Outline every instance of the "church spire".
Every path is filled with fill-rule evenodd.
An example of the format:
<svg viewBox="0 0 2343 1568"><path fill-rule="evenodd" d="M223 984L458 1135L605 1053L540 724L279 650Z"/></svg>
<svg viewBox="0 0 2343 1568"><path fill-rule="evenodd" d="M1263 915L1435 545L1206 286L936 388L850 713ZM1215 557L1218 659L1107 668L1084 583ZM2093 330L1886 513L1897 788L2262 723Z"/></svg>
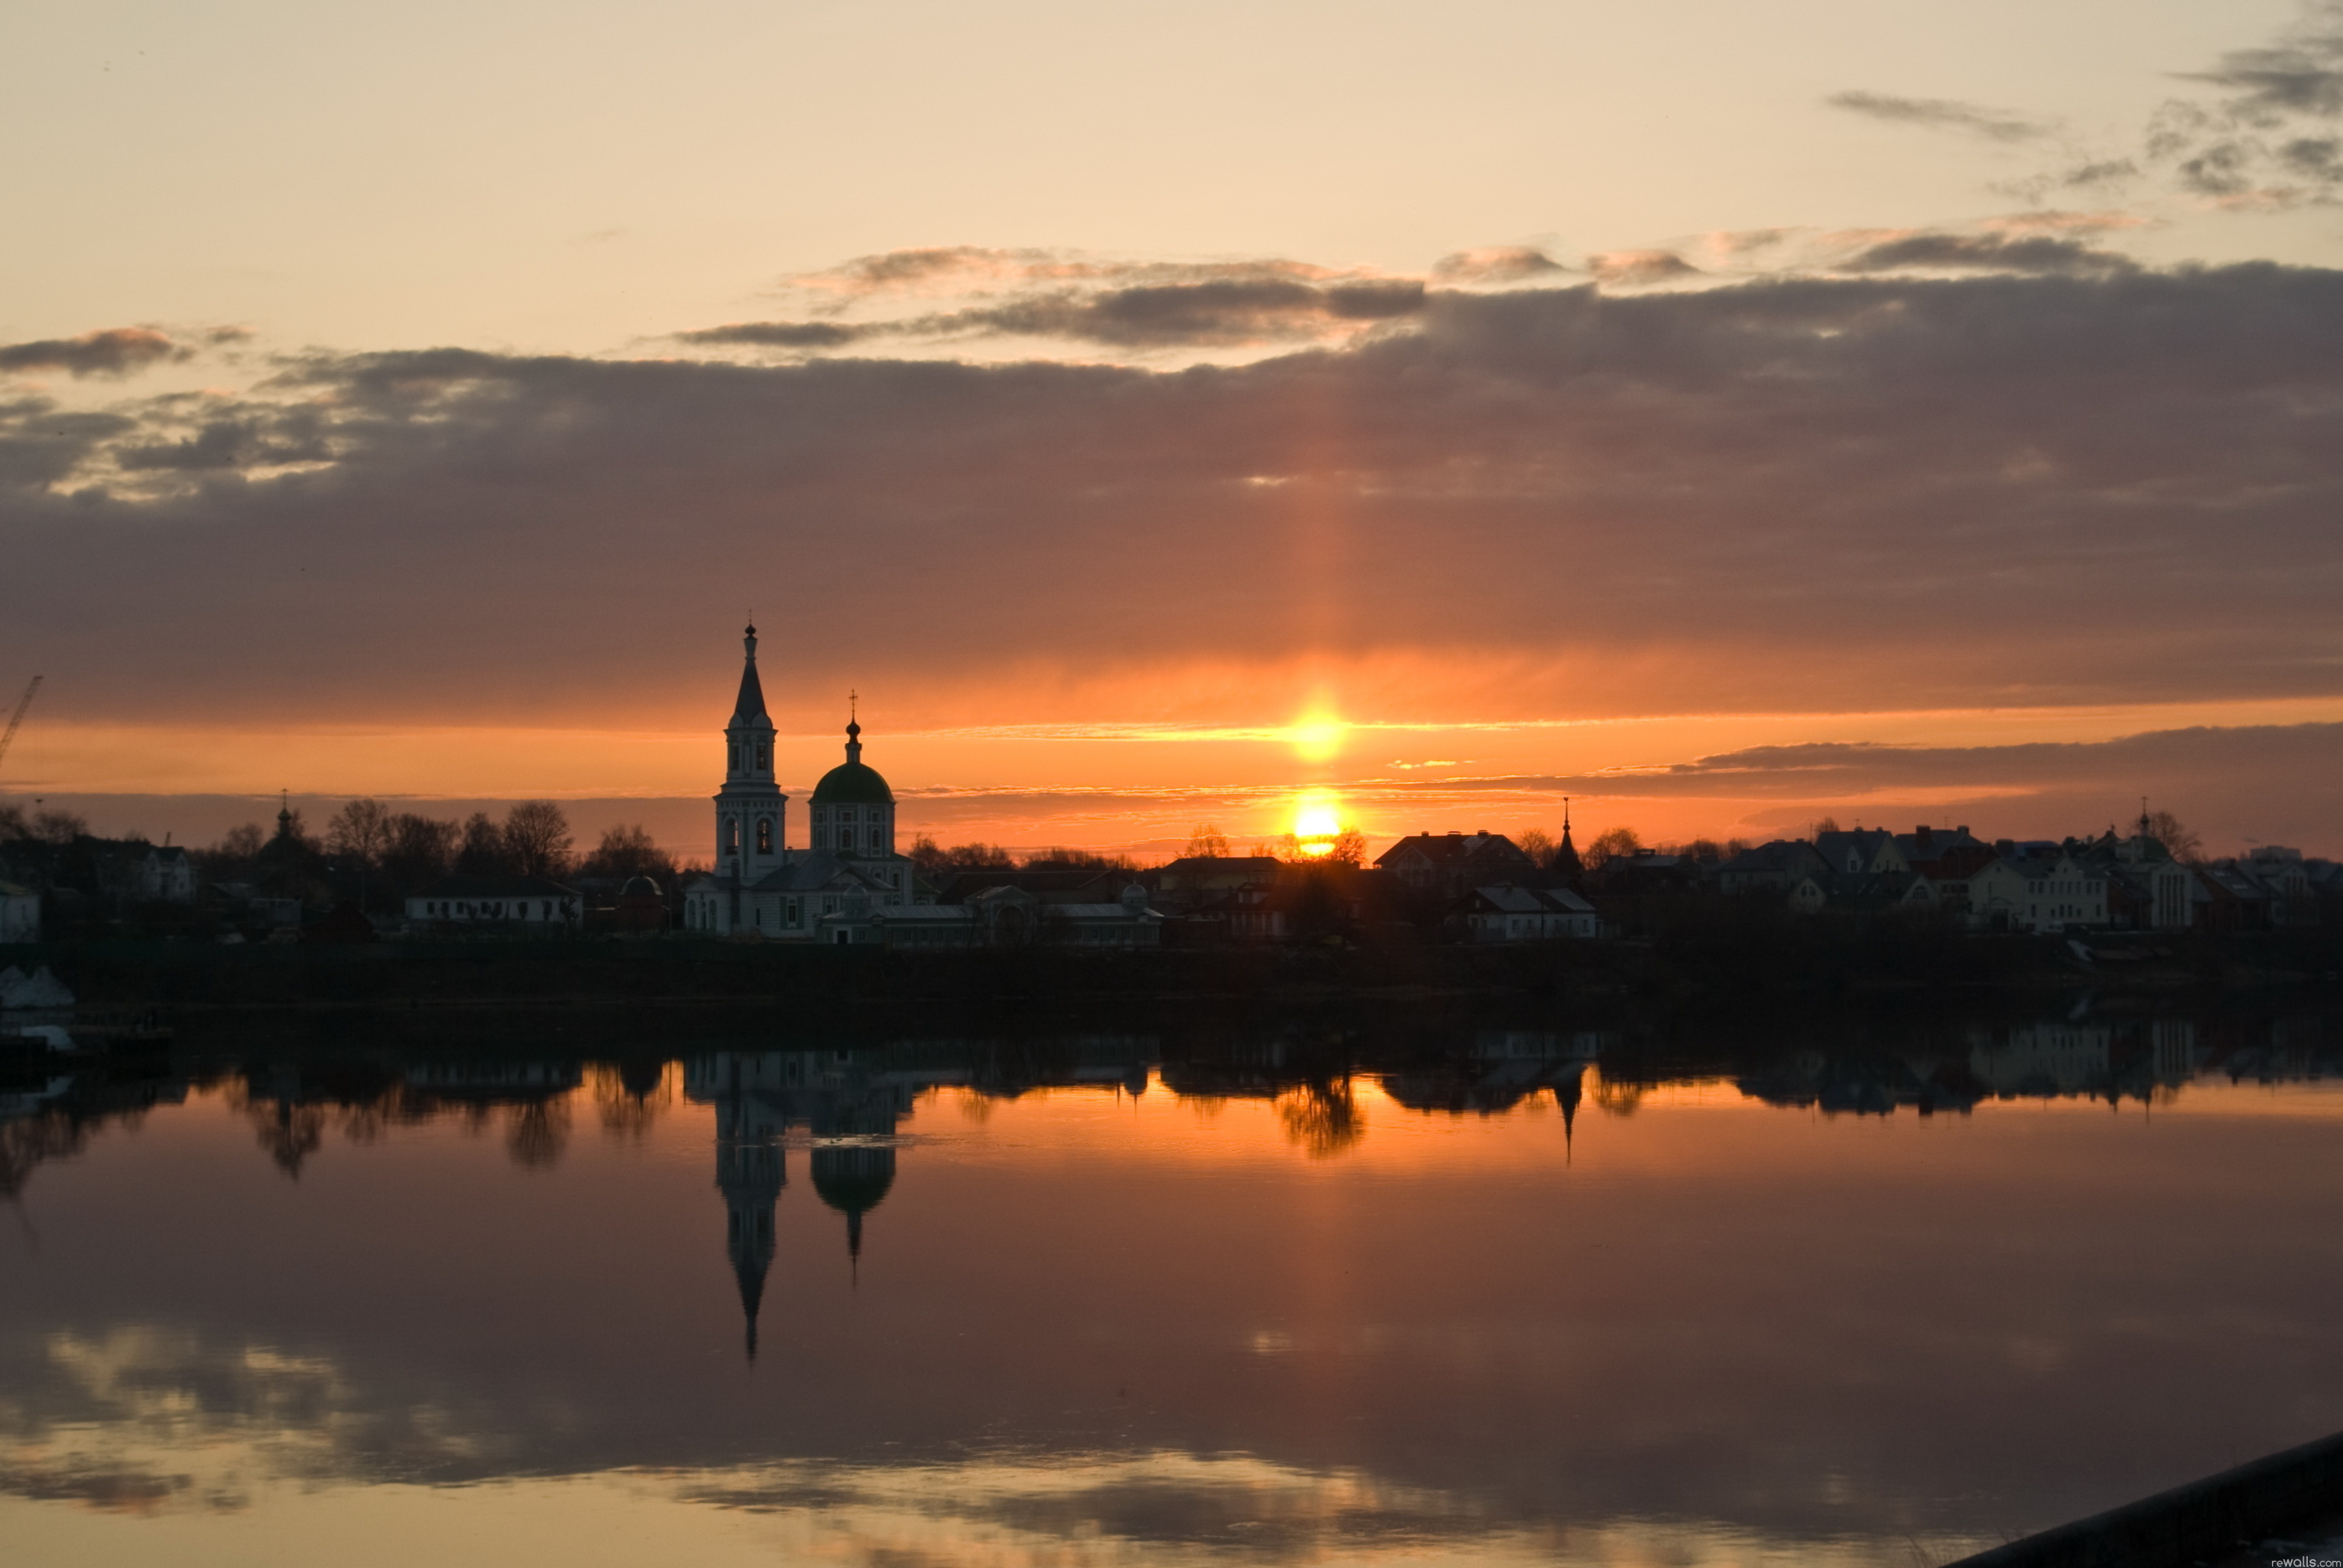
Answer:
<svg viewBox="0 0 2343 1568"><path fill-rule="evenodd" d="M731 724L735 727L752 724L769 724L756 662L757 635L753 622L744 629L744 667Z"/></svg>
<svg viewBox="0 0 2343 1568"><path fill-rule="evenodd" d="M845 748L845 755L849 764L860 763L862 747L859 738L860 731L858 715L859 699L857 693L850 690L850 721L845 732L848 738Z"/></svg>
<svg viewBox="0 0 2343 1568"><path fill-rule="evenodd" d="M1582 872L1583 864L1573 842L1570 815L1570 798L1565 797L1564 830L1561 840L1549 863L1549 869L1574 880Z"/></svg>

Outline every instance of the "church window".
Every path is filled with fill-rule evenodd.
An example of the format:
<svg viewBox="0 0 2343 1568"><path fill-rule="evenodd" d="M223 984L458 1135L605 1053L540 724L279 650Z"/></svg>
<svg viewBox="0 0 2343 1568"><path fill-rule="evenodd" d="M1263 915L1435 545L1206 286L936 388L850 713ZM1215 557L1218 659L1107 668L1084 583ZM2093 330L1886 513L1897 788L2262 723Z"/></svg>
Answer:
<svg viewBox="0 0 2343 1568"><path fill-rule="evenodd" d="M729 747L729 768L734 771L738 771L740 766L740 750L739 745L735 744Z"/></svg>
<svg viewBox="0 0 2343 1568"><path fill-rule="evenodd" d="M870 847L874 850L881 848L881 830L875 827L870 829L869 837Z"/></svg>
<svg viewBox="0 0 2343 1568"><path fill-rule="evenodd" d="M759 769L769 769L769 745L760 742L757 748L757 765Z"/></svg>
<svg viewBox="0 0 2343 1568"><path fill-rule="evenodd" d="M758 821L756 837L757 849L759 854L769 854L772 849L772 825L769 819L760 818Z"/></svg>
<svg viewBox="0 0 2343 1568"><path fill-rule="evenodd" d="M738 819L727 818L724 826L724 848L728 852L738 853L739 847L739 835Z"/></svg>

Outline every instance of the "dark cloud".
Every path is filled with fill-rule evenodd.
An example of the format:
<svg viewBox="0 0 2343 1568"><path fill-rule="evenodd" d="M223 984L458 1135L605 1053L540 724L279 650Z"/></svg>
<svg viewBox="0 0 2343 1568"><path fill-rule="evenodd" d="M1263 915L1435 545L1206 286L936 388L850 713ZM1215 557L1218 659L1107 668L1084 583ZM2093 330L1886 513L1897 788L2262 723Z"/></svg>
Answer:
<svg viewBox="0 0 2343 1568"><path fill-rule="evenodd" d="M2338 138L2324 128L2343 115L2343 2L2315 0L2269 45L2229 52L2208 70L2181 74L2181 79L2219 89L2210 102L2189 98L2166 103L2152 117L2144 144L2147 161L2167 166L2184 191L2229 206L2268 209L2329 203L2343 197L2343 160L2337 157Z"/></svg>
<svg viewBox="0 0 2343 1568"><path fill-rule="evenodd" d="M698 689L734 615L787 604L788 691L887 678L906 693L964 684L968 723L1033 718L1055 667L1098 678L1186 662L1417 658L1493 669L1491 699L1593 711L2026 705L2328 694L2343 668L2343 549L2332 522L2343 502L2343 273L2264 265L2182 271L1814 277L1641 295L1549 287L1413 296L1339 300L1319 284L1056 304L1033 326L1148 344L1342 321L1383 325L1349 347L1188 368L841 359L769 367L434 351L307 357L250 398L125 405L111 425L67 426L37 404L0 414L0 513L18 593L0 623L0 667L38 665L88 703L297 710L365 689L369 706L415 711L610 711Z"/></svg>
<svg viewBox="0 0 2343 1568"><path fill-rule="evenodd" d="M1368 281L1315 285L1278 278L1249 278L1114 288L1091 294L1070 291L930 318L921 326L933 331L980 331L1071 338L1122 347L1221 347L1316 337L1332 324L1387 321L1421 313L1427 293L1419 280Z"/></svg>
<svg viewBox="0 0 2343 1568"><path fill-rule="evenodd" d="M78 378L94 376L123 377L160 362L186 359L193 353L161 332L141 327L126 327L90 332L75 338L41 340L0 347L0 371L63 370Z"/></svg>
<svg viewBox="0 0 2343 1568"><path fill-rule="evenodd" d="M1905 270L1987 270L2041 274L2102 275L2138 272L2139 265L2125 256L2066 238L2039 235L1939 233L1916 234L1875 243L1837 264L1841 270L1858 272Z"/></svg>
<svg viewBox="0 0 2343 1568"><path fill-rule="evenodd" d="M1986 106L1954 100L1909 97L1853 89L1832 95L1823 101L1830 106L1895 124L1954 131L2001 142L2038 140L2053 132L2055 124Z"/></svg>
<svg viewBox="0 0 2343 1568"><path fill-rule="evenodd" d="M727 347L731 346L815 349L845 347L871 333L872 327L832 322L764 322L734 324L678 334L679 340L697 345Z"/></svg>
<svg viewBox="0 0 2343 1568"><path fill-rule="evenodd" d="M952 311L888 321L859 324L786 322L741 324L680 334L680 340L697 345L829 348L882 337L920 338L1000 336L1048 337L1140 350L1175 347L1220 347L1312 339L1344 327L1395 320L1421 314L1426 299L1425 284L1414 279L1354 279L1313 283L1270 275L1102 288L1055 287Z"/></svg>
<svg viewBox="0 0 2343 1568"><path fill-rule="evenodd" d="M2332 0L2310 0L2297 21L2273 45L2229 52L2211 69L2186 76L2227 89L2227 106L2247 124L2271 125L2298 115L2332 118L2343 114L2343 5Z"/></svg>

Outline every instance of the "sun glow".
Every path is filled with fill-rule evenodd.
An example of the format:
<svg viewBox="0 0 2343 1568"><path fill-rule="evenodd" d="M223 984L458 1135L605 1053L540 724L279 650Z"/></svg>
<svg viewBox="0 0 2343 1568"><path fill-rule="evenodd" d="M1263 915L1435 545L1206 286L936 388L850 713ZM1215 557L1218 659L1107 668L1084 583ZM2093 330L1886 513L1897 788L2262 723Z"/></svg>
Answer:
<svg viewBox="0 0 2343 1568"><path fill-rule="evenodd" d="M1287 729L1286 737L1300 756L1306 760L1322 761L1331 759L1341 749L1351 726L1342 719L1324 712L1313 712L1303 717Z"/></svg>

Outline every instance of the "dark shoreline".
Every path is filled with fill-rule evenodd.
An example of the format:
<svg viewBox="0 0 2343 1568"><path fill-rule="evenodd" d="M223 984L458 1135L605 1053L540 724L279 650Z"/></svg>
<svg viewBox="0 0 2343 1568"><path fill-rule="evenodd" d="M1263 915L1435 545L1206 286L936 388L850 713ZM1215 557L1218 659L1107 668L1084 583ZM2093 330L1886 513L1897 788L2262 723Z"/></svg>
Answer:
<svg viewBox="0 0 2343 1568"><path fill-rule="evenodd" d="M1841 931L1775 925L1750 940L1602 941L1512 946L1302 947L1100 951L1053 948L949 952L818 948L668 937L222 946L160 941L83 942L0 948L0 966L48 967L76 994L78 1013L128 1010L199 1035L251 1026L307 1034L396 1014L408 1031L458 1012L559 1021L565 1033L654 1038L740 1032L759 1037L986 1031L1017 1034L1107 1028L1251 1029L1294 1022L1392 1037L1477 1026L1673 1031L1673 1025L1751 1033L1806 1030L1826 1016L1859 1031L1866 1016L2012 1020L2062 1014L2081 1004L2104 1020L2286 1002L2318 1006L2343 991L2343 933L2315 929L2213 937L2105 936L2087 940L2087 960L2066 939Z"/></svg>

